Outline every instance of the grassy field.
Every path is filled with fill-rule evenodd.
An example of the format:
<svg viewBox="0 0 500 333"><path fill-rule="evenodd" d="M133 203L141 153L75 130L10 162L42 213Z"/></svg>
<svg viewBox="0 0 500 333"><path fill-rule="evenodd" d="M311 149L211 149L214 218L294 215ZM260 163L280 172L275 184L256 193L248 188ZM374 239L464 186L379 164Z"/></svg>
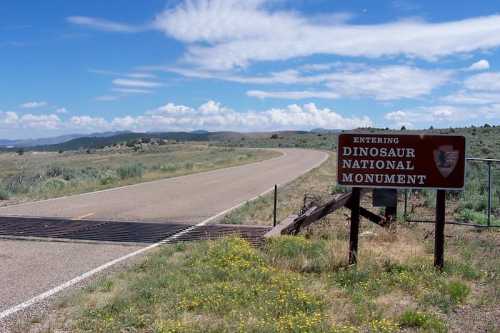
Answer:
<svg viewBox="0 0 500 333"><path fill-rule="evenodd" d="M165 247L132 270L94 284L75 299L59 305L59 311L52 318L51 330L61 329L86 332L120 332L127 331L152 332L396 332L403 328L409 331L444 332L494 332L498 327L498 261L498 251L492 235L483 234L481 238L450 242L448 246L449 258L445 273L439 273L433 269L427 244L420 244L424 235L415 230L399 230L397 235L381 232L362 238L361 261L357 269L347 266L345 258L347 234L341 226L336 230L326 227L307 237L283 237L272 241L262 249L251 248L248 243L239 239L227 239L215 242ZM490 254L483 255L484 243L488 244ZM496 261L497 266L489 266Z"/></svg>
<svg viewBox="0 0 500 333"><path fill-rule="evenodd" d="M17 153L0 153L0 204L4 205L21 201L41 199L98 190L141 182L205 171L259 161L280 155L276 152L253 150L238 148L215 147L200 143L186 143L182 144L169 144L158 146L145 146L141 149L124 147L85 151L51 152L26 152L21 155Z"/></svg>
<svg viewBox="0 0 500 333"><path fill-rule="evenodd" d="M348 266L346 261L348 237L346 217L339 213L298 237L287 236L272 240L257 250L241 239L231 238L217 241L165 246L131 269L97 281L74 297L61 301L48 318L37 318L30 324L31 328L41 328L46 332L68 331L75 332L400 332L496 332L500 327L498 323L500 279L499 236L492 232L476 233L456 227L447 229L446 266L444 272L436 271L432 265L432 239L427 228L402 225L392 232L364 222L360 242L360 262L356 268ZM24 332L27 327L19 324L18 332Z"/></svg>
<svg viewBox="0 0 500 333"><path fill-rule="evenodd" d="M500 233L494 230L481 231L459 226L446 226L445 270L441 272L434 269L432 226L401 223L387 230L363 220L361 228L359 262L356 268L347 264L349 214L344 208L306 230L298 237L285 236L268 241L262 248L254 248L241 239L231 238L216 241L164 246L130 269L98 280L75 296L62 300L48 317L37 318L27 326L47 332L62 330L80 332L379 332L498 332L500 327ZM298 212L304 204L304 195L308 194L306 201L323 202L340 189L335 186L335 154L321 166L279 190L279 219ZM272 224L272 196L265 196L236 210L224 219L224 223ZM365 195L362 205L369 208L371 199ZM19 324L19 333L27 329ZM431 210L424 205L422 209Z"/></svg>

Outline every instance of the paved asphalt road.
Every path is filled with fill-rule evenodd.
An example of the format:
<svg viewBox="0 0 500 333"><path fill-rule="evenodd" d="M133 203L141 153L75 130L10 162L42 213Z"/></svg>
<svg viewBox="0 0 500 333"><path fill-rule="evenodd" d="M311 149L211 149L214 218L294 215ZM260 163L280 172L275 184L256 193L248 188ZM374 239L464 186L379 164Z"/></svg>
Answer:
<svg viewBox="0 0 500 333"><path fill-rule="evenodd" d="M281 151L283 155L273 159L241 166L145 183L114 189L0 208L0 216L10 215L28 216L61 217L76 219L100 219L125 221L172 222L198 223L238 204L254 197L269 189L275 184L283 184L292 180L310 169L318 165L328 157L326 153L310 150L288 149ZM141 248L141 246L135 246L54 242L43 242L0 239L0 313L88 271Z"/></svg>

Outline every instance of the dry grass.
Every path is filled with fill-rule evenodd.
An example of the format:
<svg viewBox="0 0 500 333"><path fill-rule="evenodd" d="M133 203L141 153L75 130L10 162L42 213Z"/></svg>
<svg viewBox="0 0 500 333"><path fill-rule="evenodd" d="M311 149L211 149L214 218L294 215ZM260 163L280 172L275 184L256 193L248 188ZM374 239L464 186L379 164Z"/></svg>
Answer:
<svg viewBox="0 0 500 333"><path fill-rule="evenodd" d="M446 230L446 265L443 273L433 268L433 248L432 225L417 225L397 224L394 228L385 229L363 220L361 225L359 263L355 268L347 265L349 217L347 209L342 209L305 230L299 237L287 236L271 240L259 249L251 249L241 241L230 239L214 242L164 247L134 268L101 281L57 310L51 320L49 333L61 328L74 331L119 332L129 331L148 332L395 332L403 330L407 332L494 332L499 330L500 296L500 234L496 231L477 232L468 228L448 226ZM335 159L331 157L326 163L280 190L280 220L302 207L304 193L320 194L317 201L325 201L335 189ZM226 222L271 224L272 202L269 195L247 205L226 218ZM362 205L369 208L371 199L367 195ZM286 293L286 298L275 298L282 292ZM290 280L297 288L290 288Z"/></svg>
<svg viewBox="0 0 500 333"><path fill-rule="evenodd" d="M255 162L279 156L278 152L267 150L255 150L240 148L223 148L198 143L194 144L172 144L153 147L146 151L135 152L131 149L109 150L98 150L88 154L84 152L65 152L61 154L54 152L28 152L23 155L19 155L12 153L0 153L0 196L7 200L0 201L1 205L10 204L22 201L41 199L87 192L159 179L184 175Z"/></svg>

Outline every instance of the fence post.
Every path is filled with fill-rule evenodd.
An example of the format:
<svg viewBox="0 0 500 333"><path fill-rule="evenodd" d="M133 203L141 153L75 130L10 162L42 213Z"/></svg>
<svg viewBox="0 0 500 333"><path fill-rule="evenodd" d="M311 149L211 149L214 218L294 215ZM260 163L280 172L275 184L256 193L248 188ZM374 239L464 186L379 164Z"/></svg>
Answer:
<svg viewBox="0 0 500 333"><path fill-rule="evenodd" d="M273 226L275 227L277 223L277 185L275 185L274 188L274 201L273 218Z"/></svg>
<svg viewBox="0 0 500 333"><path fill-rule="evenodd" d="M492 186L491 167L491 161L488 161L488 199L487 224L489 228L491 224L491 214L492 194Z"/></svg>

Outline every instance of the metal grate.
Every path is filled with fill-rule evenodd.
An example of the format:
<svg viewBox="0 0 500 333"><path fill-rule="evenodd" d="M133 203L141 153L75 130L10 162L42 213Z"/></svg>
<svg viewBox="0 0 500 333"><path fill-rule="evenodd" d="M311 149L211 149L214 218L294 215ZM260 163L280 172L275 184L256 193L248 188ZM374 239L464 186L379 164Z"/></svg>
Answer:
<svg viewBox="0 0 500 333"><path fill-rule="evenodd" d="M49 218L5 217L0 217L0 236L29 237L75 240L103 241L110 242L155 243L193 227L193 225L173 223L153 223L106 221L76 220ZM262 243L262 237L271 227L220 225L213 224L194 228L180 235L174 242L181 241L190 241L216 239L230 235L238 235L256 245Z"/></svg>
<svg viewBox="0 0 500 333"><path fill-rule="evenodd" d="M264 239L263 237L265 233L272 229L272 227L262 226L229 225L212 224L198 227L176 238L176 241L185 241L208 240L212 240L221 238L232 235L236 235L248 241L254 245L258 246L262 244Z"/></svg>

